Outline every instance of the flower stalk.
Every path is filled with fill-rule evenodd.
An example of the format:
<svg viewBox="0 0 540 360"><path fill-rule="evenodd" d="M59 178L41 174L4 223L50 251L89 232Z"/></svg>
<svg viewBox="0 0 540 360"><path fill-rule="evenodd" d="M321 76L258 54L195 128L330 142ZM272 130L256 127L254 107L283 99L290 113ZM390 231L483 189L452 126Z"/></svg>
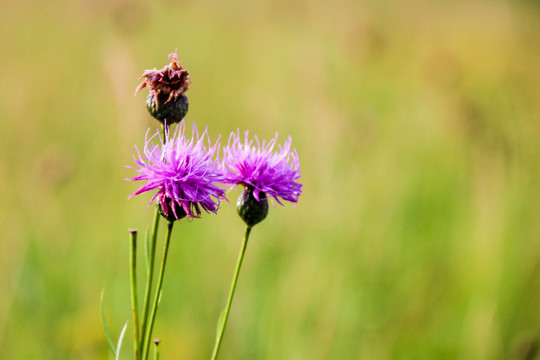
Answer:
<svg viewBox="0 0 540 360"><path fill-rule="evenodd" d="M250 233L252 226L247 225L245 231L243 239L242 244L238 258L235 271L233 277L231 288L230 290L226 307L224 311L223 318L220 324L218 324L218 331L215 345L213 351L212 355L211 360L216 360L218 355L223 337L228 319L234 295L238 278L243 260L246 250Z"/></svg>
<svg viewBox="0 0 540 360"><path fill-rule="evenodd" d="M151 297L151 293L154 271L156 243L160 217L158 206L156 206L155 211L150 242L148 245L147 262L147 273L143 309L141 329L140 335L137 341L139 345L139 352L142 356L144 348L144 342L146 335Z"/></svg>
<svg viewBox="0 0 540 360"><path fill-rule="evenodd" d="M143 349L143 360L148 359L150 345L153 329L161 295L161 292L166 264L170 241L171 236L174 223L175 222L169 221L167 225L167 228L165 240L163 248L163 252L161 264L157 282L157 285L154 297L152 309L147 331L146 331Z"/></svg>
<svg viewBox="0 0 540 360"><path fill-rule="evenodd" d="M139 325L138 312L137 289L136 265L137 251L136 253L137 244L137 230L130 230L130 281L132 309L133 322L134 340L134 346L135 360L139 360Z"/></svg>

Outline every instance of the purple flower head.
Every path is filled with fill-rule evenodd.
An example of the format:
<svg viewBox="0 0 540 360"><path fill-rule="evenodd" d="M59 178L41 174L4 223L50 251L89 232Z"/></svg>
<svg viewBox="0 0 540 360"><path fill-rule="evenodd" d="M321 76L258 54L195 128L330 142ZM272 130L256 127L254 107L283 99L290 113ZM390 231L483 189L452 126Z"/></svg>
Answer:
<svg viewBox="0 0 540 360"><path fill-rule="evenodd" d="M150 203L157 199L165 216L169 219L179 219L185 216L191 218L201 216L201 208L208 212L216 213L221 200L225 199L225 191L215 184L223 181L225 173L218 158L213 159L215 154L219 152L219 145L217 141L212 146L206 129L200 137L198 131L194 123L191 139L185 138L185 126L183 121L177 128L169 140L163 140L158 132L149 138L147 132L144 149L142 153L137 149L138 158L134 157L136 167L130 167L138 172L137 176L127 180L134 181L143 180L147 183L128 197L131 197L151 190L158 189L157 193L152 197ZM154 144L153 139L158 137L160 141L158 145Z"/></svg>
<svg viewBox="0 0 540 360"><path fill-rule="evenodd" d="M295 181L300 178L298 154L295 149L291 150L291 138L289 137L282 146L278 144L278 151L273 152L276 143L278 134L267 143L263 140L262 145L258 138L254 135L255 143L249 139L248 130L244 134L244 141L242 141L238 130L230 135L228 144L224 151L224 163L228 166L229 170L223 183L235 185L240 184L253 189L253 195L257 201L261 201L261 192L263 200L266 195L274 199L283 206L278 198L296 203L301 192L302 184Z"/></svg>

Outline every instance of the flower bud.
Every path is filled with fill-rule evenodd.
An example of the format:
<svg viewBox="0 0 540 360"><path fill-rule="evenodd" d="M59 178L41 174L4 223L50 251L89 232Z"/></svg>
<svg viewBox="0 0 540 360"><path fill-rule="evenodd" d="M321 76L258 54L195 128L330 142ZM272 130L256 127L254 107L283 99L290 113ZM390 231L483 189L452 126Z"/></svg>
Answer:
<svg viewBox="0 0 540 360"><path fill-rule="evenodd" d="M163 123L166 119L167 126L182 121L188 111L188 99L186 95L182 94L175 98L168 99L167 95L163 93L159 93L156 100L156 96L154 92L150 92L146 100L148 112L156 119Z"/></svg>
<svg viewBox="0 0 540 360"><path fill-rule="evenodd" d="M248 226L253 226L264 220L267 217L269 208L268 201L265 193L259 191L259 201L254 196L252 187L246 186L237 201L237 210L239 215L244 221Z"/></svg>

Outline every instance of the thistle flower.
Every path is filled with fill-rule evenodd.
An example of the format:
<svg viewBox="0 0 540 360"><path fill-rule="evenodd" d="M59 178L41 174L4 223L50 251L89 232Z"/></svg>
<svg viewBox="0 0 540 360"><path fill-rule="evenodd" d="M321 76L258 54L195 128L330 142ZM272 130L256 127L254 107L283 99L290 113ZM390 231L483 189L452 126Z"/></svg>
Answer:
<svg viewBox="0 0 540 360"><path fill-rule="evenodd" d="M296 203L301 192L302 184L295 181L300 178L298 154L295 149L291 150L291 138L289 137L282 146L278 144L278 151L274 152L278 134L267 143L264 139L261 144L258 138L254 135L255 143L249 139L249 131L244 132L244 141L242 141L238 130L230 135L228 144L224 151L224 164L230 168L223 183L236 186L243 185L244 190L237 203L238 213L247 224L251 226L263 220L268 212L267 196L274 199L282 206L280 199Z"/></svg>
<svg viewBox="0 0 540 360"><path fill-rule="evenodd" d="M182 122L168 141L164 141L158 132L149 138L147 132L144 149L142 153L137 149L138 158L134 157L137 167L130 167L138 172L137 176L126 180L135 181L143 180L147 183L129 196L129 198L151 190L158 189L157 193L152 197L150 204L155 201L159 204L161 212L168 220L173 221L184 217L197 218L201 216L201 208L207 212L217 212L221 200L225 199L225 191L215 184L223 181L225 173L218 158L213 159L219 148L218 141L212 146L206 129L200 136L194 123L191 140L185 137L185 126ZM152 141L158 136L160 142L158 146Z"/></svg>
<svg viewBox="0 0 540 360"><path fill-rule="evenodd" d="M145 71L138 80L145 78L143 82L136 88L135 95L146 86L150 92L147 98L147 109L153 117L162 122L166 121L168 125L179 122L186 116L188 109L188 100L184 93L188 90L190 84L189 73L178 60L178 54L176 49L174 53L169 54L170 64L160 70L154 69Z"/></svg>

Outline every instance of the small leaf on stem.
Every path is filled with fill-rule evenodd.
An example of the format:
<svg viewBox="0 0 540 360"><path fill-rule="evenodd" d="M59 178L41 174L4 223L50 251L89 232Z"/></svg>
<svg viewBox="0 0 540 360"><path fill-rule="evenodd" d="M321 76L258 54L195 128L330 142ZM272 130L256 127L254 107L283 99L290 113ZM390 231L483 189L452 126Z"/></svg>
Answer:
<svg viewBox="0 0 540 360"><path fill-rule="evenodd" d="M109 345L114 356L116 357L116 351L110 335L104 313L104 308L103 304L104 300L104 289L102 289L100 300L100 308L101 312L102 322L107 339L109 343Z"/></svg>

